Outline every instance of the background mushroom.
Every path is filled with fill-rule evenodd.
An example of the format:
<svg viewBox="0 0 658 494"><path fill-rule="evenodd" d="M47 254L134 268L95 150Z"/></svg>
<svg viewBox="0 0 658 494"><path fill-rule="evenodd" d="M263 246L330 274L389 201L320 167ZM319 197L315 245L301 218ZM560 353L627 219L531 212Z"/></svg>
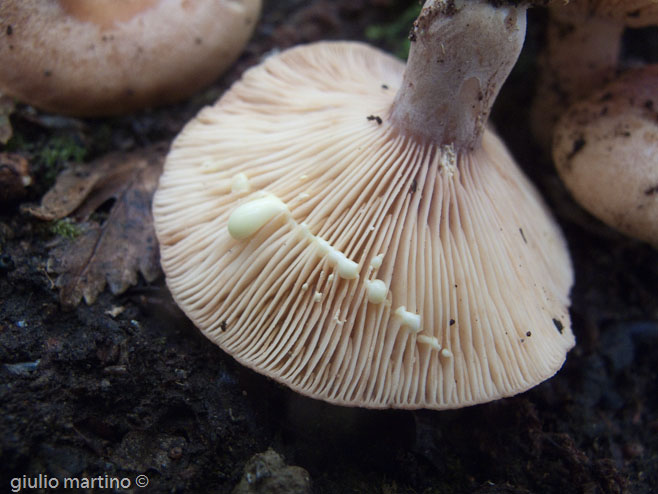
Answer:
<svg viewBox="0 0 658 494"><path fill-rule="evenodd" d="M587 210L610 226L628 235L648 242L658 248L658 64L629 71L585 100L574 104L556 124L553 154L555 163L561 178L576 200Z"/></svg>
<svg viewBox="0 0 658 494"><path fill-rule="evenodd" d="M573 102L588 97L591 93L612 80L618 74L623 33L626 28L638 28L658 24L658 3L652 0L633 0L629 1L607 0L572 0L568 2L555 1L550 4L545 46L540 58L538 87L531 113L533 131L538 141L546 149L550 149L554 124Z"/></svg>
<svg viewBox="0 0 658 494"><path fill-rule="evenodd" d="M490 107L519 53L525 33L525 9L512 7L496 8L484 1L462 3L428 1L414 26L408 68L391 57L360 43L319 43L287 50L250 70L212 107L204 109L174 141L154 202L155 221L167 283L177 303L204 334L244 364L310 396L345 405L411 408L453 408L509 396L529 388L556 373L574 342L567 311L572 274L564 240L531 184L525 179L497 137L485 127Z"/></svg>
<svg viewBox="0 0 658 494"><path fill-rule="evenodd" d="M0 59L3 69L0 79L0 91L46 111L79 116L111 115L182 99L210 83L239 56L252 32L260 11L261 0L106 0L90 2L83 0L8 0L0 3Z"/></svg>

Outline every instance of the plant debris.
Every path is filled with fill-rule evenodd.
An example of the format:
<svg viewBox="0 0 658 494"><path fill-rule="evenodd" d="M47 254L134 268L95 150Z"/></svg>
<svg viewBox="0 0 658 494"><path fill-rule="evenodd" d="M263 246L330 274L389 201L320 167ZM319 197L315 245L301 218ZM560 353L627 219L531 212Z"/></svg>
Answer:
<svg viewBox="0 0 658 494"><path fill-rule="evenodd" d="M0 202L7 202L20 199L26 195L26 187L32 184L32 178L30 173L28 161L21 155L13 153L0 153ZM0 127L0 134L2 129Z"/></svg>
<svg viewBox="0 0 658 494"><path fill-rule="evenodd" d="M155 280L160 273L158 250L150 211L152 197L161 173L167 146L162 143L130 153L111 153L89 164L75 163L59 174L54 186L43 198L40 206L26 206L23 210L43 220L55 222L50 229L59 235L52 244L47 265L48 271L58 275L54 285L59 288L60 300L63 306L74 307L84 298L87 304L92 304L108 283L112 294L120 294L138 282L138 271L148 283ZM64 229L57 227L63 224L72 227ZM111 204L106 214L103 208ZM65 222L62 218L74 216Z"/></svg>
<svg viewBox="0 0 658 494"><path fill-rule="evenodd" d="M310 477L306 470L297 466L287 466L279 454L269 448L266 452L254 455L247 463L244 470L244 474L240 482L234 489L232 494L275 494L279 493L298 494L308 494L312 491Z"/></svg>

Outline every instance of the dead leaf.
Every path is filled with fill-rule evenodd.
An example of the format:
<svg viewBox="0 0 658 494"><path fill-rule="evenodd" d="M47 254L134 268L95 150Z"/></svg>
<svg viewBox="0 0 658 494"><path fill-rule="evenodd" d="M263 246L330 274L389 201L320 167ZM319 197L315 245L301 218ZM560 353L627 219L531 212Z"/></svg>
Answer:
<svg viewBox="0 0 658 494"><path fill-rule="evenodd" d="M43 197L41 205L23 208L27 212L45 220L56 220L71 215L79 222L80 234L73 238L59 237L51 249L47 269L59 275L54 284L59 288L61 303L65 306L76 306L82 298L90 305L108 284L112 293L119 294L138 281L138 272L149 282L154 280L160 273L158 248L151 213L151 200L161 173L167 146L160 144L146 149L130 153L112 153L88 164L74 164L60 174L53 188ZM91 215L110 199L115 201L104 221L90 219Z"/></svg>

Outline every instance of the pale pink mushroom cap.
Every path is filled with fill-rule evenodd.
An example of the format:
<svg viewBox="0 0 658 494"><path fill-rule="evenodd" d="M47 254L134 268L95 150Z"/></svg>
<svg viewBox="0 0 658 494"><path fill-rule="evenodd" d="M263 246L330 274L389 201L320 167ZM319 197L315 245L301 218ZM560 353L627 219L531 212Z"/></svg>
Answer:
<svg viewBox="0 0 658 494"><path fill-rule="evenodd" d="M177 303L202 332L240 362L304 394L338 404L376 408L457 408L517 394L554 375L574 342L568 311L572 271L563 237L535 191L496 136L487 130L472 150L432 143L400 131L390 118L396 94L402 84L404 65L390 56L360 43L326 42L290 49L249 70L214 106L204 109L174 141L154 202L154 216L167 283ZM463 88L469 95L478 83L471 79Z"/></svg>
<svg viewBox="0 0 658 494"><path fill-rule="evenodd" d="M628 235L648 242L658 247L658 64L628 71L623 76L593 94L586 100L574 104L556 124L553 148L553 157L560 176L576 200L592 214L610 226Z"/></svg>
<svg viewBox="0 0 658 494"><path fill-rule="evenodd" d="M188 96L211 83L237 59L252 33L260 11L261 0L8 0L0 2L0 91L46 111L79 116L97 116L123 113L146 107L173 102Z"/></svg>

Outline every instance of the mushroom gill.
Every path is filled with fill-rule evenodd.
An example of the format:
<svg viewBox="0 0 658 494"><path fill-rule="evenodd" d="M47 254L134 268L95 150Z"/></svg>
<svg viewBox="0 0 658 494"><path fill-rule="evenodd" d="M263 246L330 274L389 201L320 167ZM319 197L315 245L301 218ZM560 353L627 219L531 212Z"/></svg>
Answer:
<svg viewBox="0 0 658 494"><path fill-rule="evenodd" d="M443 123L444 135L422 128L423 110L408 113L409 105L435 112L436 106L423 104L432 94L404 94L413 70L374 48L354 42L324 42L290 49L249 70L214 106L203 109L175 140L154 200L155 221L167 283L177 303L204 334L240 362L304 394L338 404L378 408L457 408L520 393L555 374L574 342L568 312L572 271L564 240L532 185L522 174L497 136L483 127L491 104L520 49L521 31L503 62L464 69L464 93L476 99L454 98L436 105L475 105L480 90L486 91L488 102L475 112L446 111L456 119L467 113L468 122ZM510 7L498 10L484 2L470 2L459 11L430 11L437 24L450 22L455 33L478 17L492 26L484 31L474 25L472 34L509 39L510 18L524 29L524 10ZM465 66L461 57L473 59L464 46L450 46L445 57L453 67ZM416 64L423 47L414 42L409 67ZM434 30L416 25L419 40ZM425 9L436 7L444 3L429 1ZM241 233L231 236L230 223Z"/></svg>

